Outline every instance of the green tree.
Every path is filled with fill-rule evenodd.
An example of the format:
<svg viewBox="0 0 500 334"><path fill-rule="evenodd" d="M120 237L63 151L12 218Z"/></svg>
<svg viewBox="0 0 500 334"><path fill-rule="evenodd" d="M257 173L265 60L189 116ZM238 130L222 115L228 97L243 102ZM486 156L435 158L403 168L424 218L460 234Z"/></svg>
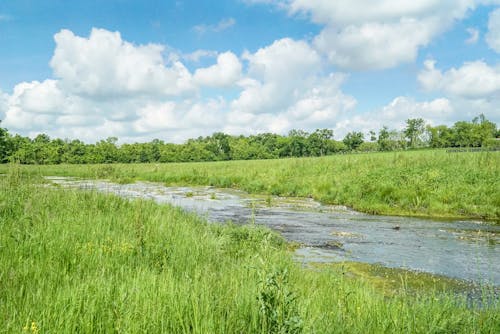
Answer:
<svg viewBox="0 0 500 334"><path fill-rule="evenodd" d="M405 136L408 140L408 144L410 148L414 148L422 146L424 141L423 136L425 132L425 122L422 118L415 119L406 119L406 127L403 132Z"/></svg>
<svg viewBox="0 0 500 334"><path fill-rule="evenodd" d="M307 139L309 135L306 131L293 129L289 132L288 137L287 145L284 149L288 156L293 157L302 157L307 155Z"/></svg>
<svg viewBox="0 0 500 334"><path fill-rule="evenodd" d="M118 161L118 149L116 145L118 138L114 137L109 137L105 140L102 140L96 143L94 152L95 156L95 162L102 163L113 163Z"/></svg>
<svg viewBox="0 0 500 334"><path fill-rule="evenodd" d="M377 141L377 137L375 131L371 130L369 131L370 141L373 142Z"/></svg>
<svg viewBox="0 0 500 334"><path fill-rule="evenodd" d="M206 142L207 142L206 149L213 153L217 160L229 160L230 156L231 156L230 137L229 135L220 132L216 132L211 137L207 137Z"/></svg>
<svg viewBox="0 0 500 334"><path fill-rule="evenodd" d="M496 124L486 119L483 113L476 117L472 121L474 125L473 134L476 146L486 146L486 144L490 139L495 138L497 130Z"/></svg>
<svg viewBox="0 0 500 334"><path fill-rule="evenodd" d="M309 155L314 156L321 156L325 155L329 153L329 143L333 137L333 130L327 129L317 129L308 136L307 141L308 151Z"/></svg>
<svg viewBox="0 0 500 334"><path fill-rule="evenodd" d="M406 142L404 138L404 135L396 130L389 130L387 126L383 126L380 130L377 142L380 151L390 151L402 149L406 148Z"/></svg>
<svg viewBox="0 0 500 334"><path fill-rule="evenodd" d="M433 127L429 125L425 128L428 135L429 141L429 146L433 148L443 148L452 146L453 138L453 131L445 125L441 125Z"/></svg>
<svg viewBox="0 0 500 334"><path fill-rule="evenodd" d="M354 132L350 132L344 137L343 141L346 146L351 150L356 150L364 141L364 135L362 132L358 132L352 131Z"/></svg>
<svg viewBox="0 0 500 334"><path fill-rule="evenodd" d="M0 163L8 162L9 152L10 154L8 145L9 143L9 139L8 141L9 135L7 129L6 129L0 127ZM1 121L0 119L0 123L1 125Z"/></svg>

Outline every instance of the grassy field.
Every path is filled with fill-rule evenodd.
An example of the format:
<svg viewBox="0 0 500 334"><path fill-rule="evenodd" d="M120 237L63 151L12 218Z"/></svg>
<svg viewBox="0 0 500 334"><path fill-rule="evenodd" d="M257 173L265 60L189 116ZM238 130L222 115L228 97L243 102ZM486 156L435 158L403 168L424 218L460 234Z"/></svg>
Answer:
<svg viewBox="0 0 500 334"><path fill-rule="evenodd" d="M160 182L170 185L209 185L219 187L234 187L254 193L289 196L312 197L325 203L346 205L360 211L377 214L441 217L462 217L500 221L500 152L476 152L448 153L441 150L339 155L320 158L302 158L274 160L170 164L89 165L26 166L34 174L76 176L87 178L108 178L121 182L140 180ZM9 166L0 166L0 172L5 171Z"/></svg>
<svg viewBox="0 0 500 334"><path fill-rule="evenodd" d="M350 278L341 268L328 267L307 269L293 262L285 242L277 235L262 227L208 224L200 218L169 206L158 205L150 201L130 201L97 193L61 189L43 184L39 177L27 175L17 166L13 166L0 181L0 333L330 333L498 333L500 329L499 304L491 304L479 309L467 307L465 301L457 297L433 294L431 289L425 294L410 294L403 284L398 292L389 297L368 283ZM185 182L183 175L200 173L207 167L207 178L221 168L232 171L236 180L236 167L246 163L223 164L182 165L187 171L175 171L175 166L125 166L126 177L178 177L167 181ZM338 160L329 158L321 160L277 161L247 163L252 168L266 164L281 166L291 172L297 167L303 172L318 162L324 167ZM116 172L121 166L89 166L85 167L64 167L88 173L101 171L108 167ZM238 172L242 181L253 174L252 169ZM357 161L368 158L353 156L340 158ZM271 170L264 170L260 177L270 177ZM369 159L389 159L393 157L381 155ZM202 183L202 176L191 183ZM151 168L140 173L141 168Z"/></svg>

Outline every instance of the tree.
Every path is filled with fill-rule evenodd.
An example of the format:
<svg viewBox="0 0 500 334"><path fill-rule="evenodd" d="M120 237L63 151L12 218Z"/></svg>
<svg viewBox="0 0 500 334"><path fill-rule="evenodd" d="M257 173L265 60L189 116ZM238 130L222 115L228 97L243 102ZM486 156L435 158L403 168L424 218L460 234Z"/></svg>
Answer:
<svg viewBox="0 0 500 334"><path fill-rule="evenodd" d="M112 163L118 161L118 149L116 145L118 138L114 137L109 137L105 140L100 140L95 146L95 151L96 157L95 155L96 162L101 163Z"/></svg>
<svg viewBox="0 0 500 334"><path fill-rule="evenodd" d="M230 141L230 136L221 132L216 132L211 137L207 137L207 144L206 148L214 154L217 158L217 160L229 160L231 155L231 149L229 141Z"/></svg>
<svg viewBox="0 0 500 334"><path fill-rule="evenodd" d="M327 129L316 129L307 139L308 149L309 155L314 156L321 156L325 155L329 153L329 143L333 136L333 130Z"/></svg>
<svg viewBox="0 0 500 334"><path fill-rule="evenodd" d="M425 132L425 121L421 118L416 119L407 119L406 122L407 125L403 132L405 136L408 140L409 148L415 148L421 146L423 143L423 136Z"/></svg>
<svg viewBox="0 0 500 334"><path fill-rule="evenodd" d="M2 163L7 162L9 153L8 142L8 137L9 137L7 129L1 128L0 126L0 163ZM1 125L1 121L0 119L0 123Z"/></svg>
<svg viewBox="0 0 500 334"><path fill-rule="evenodd" d="M474 146L474 143L472 139L473 135L473 124L466 121L459 121L454 124L452 128L453 133L452 146L459 147L467 147Z"/></svg>
<svg viewBox="0 0 500 334"><path fill-rule="evenodd" d="M476 146L485 146L488 141L496 136L497 129L496 124L486 119L485 114L481 114L474 118L472 122L473 122L474 126L473 132L473 136L476 140L478 145Z"/></svg>
<svg viewBox="0 0 500 334"><path fill-rule="evenodd" d="M344 144L351 150L356 150L364 141L364 134L361 132L354 132L354 131L348 133L343 140Z"/></svg>
<svg viewBox="0 0 500 334"><path fill-rule="evenodd" d="M406 142L403 137L403 134L395 130L388 130L387 126L383 126L379 132L378 141L377 139L378 146L380 151L391 151L405 148Z"/></svg>
<svg viewBox="0 0 500 334"><path fill-rule="evenodd" d="M433 148L443 148L452 146L453 134L452 130L448 128L448 127L444 125L440 125L435 127L428 125L426 129L429 139L429 146Z"/></svg>
<svg viewBox="0 0 500 334"><path fill-rule="evenodd" d="M307 139L309 135L308 133L302 130L296 130L294 129L289 132L288 137L287 147L285 149L289 156L294 157L299 157L306 156L307 152Z"/></svg>

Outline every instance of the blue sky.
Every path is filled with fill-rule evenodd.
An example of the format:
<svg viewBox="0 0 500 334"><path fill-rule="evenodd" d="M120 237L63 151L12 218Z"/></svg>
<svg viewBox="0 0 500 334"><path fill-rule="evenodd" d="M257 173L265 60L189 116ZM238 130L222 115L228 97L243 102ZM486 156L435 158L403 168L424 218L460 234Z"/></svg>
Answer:
<svg viewBox="0 0 500 334"><path fill-rule="evenodd" d="M234 134L249 134L266 131L284 133L292 129L332 128L339 139L349 130L365 131L377 130L383 125L400 129L408 118L421 117L431 124L452 124L456 121L470 119L479 113L498 123L500 118L500 0L428 0L419 2L404 0L341 0L337 1L305 0L162 1L114 0L109 1L3 0L0 4L0 117L2 125L14 133L33 136L43 132L53 137L78 138L91 142L111 136L119 137L122 142L141 141L156 138L177 142L218 131Z"/></svg>

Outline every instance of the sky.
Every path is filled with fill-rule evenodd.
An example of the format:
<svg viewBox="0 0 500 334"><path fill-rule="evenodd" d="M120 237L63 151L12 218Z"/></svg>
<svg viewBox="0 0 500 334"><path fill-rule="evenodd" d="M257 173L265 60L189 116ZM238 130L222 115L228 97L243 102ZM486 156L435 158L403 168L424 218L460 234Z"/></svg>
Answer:
<svg viewBox="0 0 500 334"><path fill-rule="evenodd" d="M408 118L423 118L430 125L450 125L459 120L471 120L481 113L496 124L500 123L500 0L184 0L73 0L0 0L0 125L13 133L33 137L43 132L53 138L80 139L90 143L116 136L120 142L142 142L157 139L178 143L217 132L248 135L267 132L286 134L292 129L312 130L327 128L333 130L335 138L340 139L349 131L377 131L383 126L401 130Z"/></svg>

